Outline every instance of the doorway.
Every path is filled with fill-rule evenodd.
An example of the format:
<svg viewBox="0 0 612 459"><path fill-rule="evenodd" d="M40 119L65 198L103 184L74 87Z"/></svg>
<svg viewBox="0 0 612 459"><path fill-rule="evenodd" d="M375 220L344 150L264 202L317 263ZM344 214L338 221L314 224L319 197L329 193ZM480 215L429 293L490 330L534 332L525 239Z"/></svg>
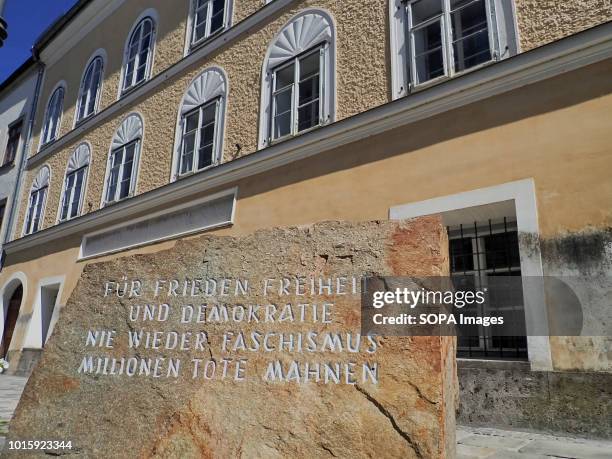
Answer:
<svg viewBox="0 0 612 459"><path fill-rule="evenodd" d="M4 323L2 337L0 344L0 358L6 359L13 334L18 318L23 295L23 288L21 284L19 284L14 291L7 303L6 310L4 311Z"/></svg>

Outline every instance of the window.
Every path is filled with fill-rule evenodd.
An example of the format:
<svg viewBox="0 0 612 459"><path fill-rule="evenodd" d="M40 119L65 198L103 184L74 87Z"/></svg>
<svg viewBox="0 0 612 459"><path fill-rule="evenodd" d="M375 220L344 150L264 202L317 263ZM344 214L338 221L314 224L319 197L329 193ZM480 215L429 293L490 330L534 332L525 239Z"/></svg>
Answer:
<svg viewBox="0 0 612 459"><path fill-rule="evenodd" d="M44 208L49 184L50 174L50 170L48 166L43 166L37 175L33 183L30 194L24 230L24 234L31 234L38 231L41 227L44 214Z"/></svg>
<svg viewBox="0 0 612 459"><path fill-rule="evenodd" d="M81 210L90 158L90 150L88 144L81 144L75 151L69 160L64 184L64 188L59 217L59 221L63 221L71 219L79 215Z"/></svg>
<svg viewBox="0 0 612 459"><path fill-rule="evenodd" d="M2 229L2 225L4 220L4 216L6 209L6 200L2 200L4 201L0 201L0 232Z"/></svg>
<svg viewBox="0 0 612 459"><path fill-rule="evenodd" d="M21 136L21 133L23 122L20 120L10 126L8 130L8 139L3 161L2 165L10 164L14 162L17 152Z"/></svg>
<svg viewBox="0 0 612 459"><path fill-rule="evenodd" d="M448 227L450 268L451 275L460 276L473 276L476 284L481 288L486 287L488 280L497 276L521 276L521 272L517 226L515 217L503 217L481 222L474 222ZM472 326L480 329L469 331L465 336L458 336L458 356L466 358L527 359L527 346L523 294L522 289L509 289L505 294L503 299L492 296L485 305L487 315L494 315L493 310L503 314L513 328L524 332L522 336L494 336L484 327Z"/></svg>
<svg viewBox="0 0 612 459"><path fill-rule="evenodd" d="M225 28L226 4L226 0L193 0L192 24L191 37L191 44L194 45L202 41Z"/></svg>
<svg viewBox="0 0 612 459"><path fill-rule="evenodd" d="M410 55L411 79L416 86L441 77L448 76L492 60L488 7L488 0L415 0L407 3Z"/></svg>
<svg viewBox="0 0 612 459"><path fill-rule="evenodd" d="M322 91L320 73L323 57L322 49L318 48L301 57L297 57L274 71L273 94L272 139L278 139L289 135L293 135L321 124L320 97Z"/></svg>
<svg viewBox="0 0 612 459"><path fill-rule="evenodd" d="M42 140L42 145L44 145L55 140L58 134L63 106L64 92L65 92L64 87L60 86L53 93L49 101L47 108L43 127Z"/></svg>
<svg viewBox="0 0 612 459"><path fill-rule="evenodd" d="M412 89L428 85L496 60L504 59L518 52L514 15L513 0L394 0L389 3L392 9L391 36L391 50L392 82L394 98L407 94Z"/></svg>
<svg viewBox="0 0 612 459"><path fill-rule="evenodd" d="M115 202L123 199L129 196L131 192L135 169L134 162L137 150L139 147L139 141L134 141L115 150L111 153L110 166L110 172L108 180L106 199L107 203Z"/></svg>
<svg viewBox="0 0 612 459"><path fill-rule="evenodd" d="M81 85L79 98L77 102L77 111L76 122L82 121L82 120L95 113L99 97L101 87L103 67L103 61L102 57L98 56L89 64L85 72Z"/></svg>
<svg viewBox="0 0 612 459"><path fill-rule="evenodd" d="M131 114L123 121L112 140L107 169L107 176L105 182L105 189L103 199L103 205L119 201L132 195L134 191L138 167L139 158L143 132L143 125L140 116L136 114Z"/></svg>
<svg viewBox="0 0 612 459"><path fill-rule="evenodd" d="M149 16L140 21L131 34L126 51L123 74L122 91L126 91L138 85L144 81L149 77L151 69L153 44L154 40L154 22Z"/></svg>
<svg viewBox="0 0 612 459"><path fill-rule="evenodd" d="M332 19L325 12L316 10L306 10L290 21L280 32L270 46L264 63L260 131L260 148L268 145L276 140L287 138L333 121L335 113L335 32Z"/></svg>
<svg viewBox="0 0 612 459"><path fill-rule="evenodd" d="M223 135L225 112L225 104L227 97L227 85L225 73L221 68L213 67L204 71L193 80L186 91L180 106L176 136L178 143L174 146L176 151L173 168L174 173L173 179L199 171L220 162L223 149Z"/></svg>
<svg viewBox="0 0 612 459"><path fill-rule="evenodd" d="M213 164L214 158L215 128L219 101L214 101L185 115L183 122L182 147L180 161L179 176L200 170Z"/></svg>

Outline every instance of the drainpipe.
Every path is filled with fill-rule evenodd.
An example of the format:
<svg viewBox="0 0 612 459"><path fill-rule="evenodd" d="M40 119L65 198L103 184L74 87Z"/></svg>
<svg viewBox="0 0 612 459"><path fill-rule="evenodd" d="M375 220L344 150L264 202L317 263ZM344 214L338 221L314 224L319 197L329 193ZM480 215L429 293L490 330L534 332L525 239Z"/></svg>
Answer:
<svg viewBox="0 0 612 459"><path fill-rule="evenodd" d="M4 42L6 39L8 35L7 28L7 22L4 20L3 15L4 10L5 0L0 0L0 47L2 47Z"/></svg>
<svg viewBox="0 0 612 459"><path fill-rule="evenodd" d="M17 172L17 177L12 201L11 202L10 210L4 234L1 240L2 245L10 241L17 212L18 206L20 199L20 192L24 173L27 162L29 149L32 137L38 100L45 68L44 64L41 60L37 49L33 46L32 51L33 58L38 68L37 79L30 109L29 117L26 136L22 147L20 163ZM5 256L5 252L3 249L0 258L0 272L4 266ZM0 0L1 7L4 0Z"/></svg>

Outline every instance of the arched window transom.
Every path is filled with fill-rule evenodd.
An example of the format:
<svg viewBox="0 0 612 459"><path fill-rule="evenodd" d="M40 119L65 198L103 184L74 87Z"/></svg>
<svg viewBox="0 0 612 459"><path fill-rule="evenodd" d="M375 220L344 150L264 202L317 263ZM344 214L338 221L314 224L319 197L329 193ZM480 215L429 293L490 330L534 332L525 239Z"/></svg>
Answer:
<svg viewBox="0 0 612 459"><path fill-rule="evenodd" d="M90 161L90 149L88 145L83 142L74 152L69 159L65 178L63 195L61 204L59 221L65 221L80 215L84 194L88 168Z"/></svg>
<svg viewBox="0 0 612 459"><path fill-rule="evenodd" d="M130 114L122 123L112 139L111 146L111 150L108 161L107 170L107 176L105 182L104 205L122 200L132 195L134 191L143 133L143 125L141 117L136 114Z"/></svg>
<svg viewBox="0 0 612 459"><path fill-rule="evenodd" d="M76 122L79 122L95 113L99 99L103 73L103 60L101 56L97 56L91 61L86 70L81 84L79 98L77 104L77 113Z"/></svg>
<svg viewBox="0 0 612 459"><path fill-rule="evenodd" d="M131 34L127 45L123 73L122 91L126 91L138 85L149 78L151 69L154 39L155 31L154 22L151 17L146 17L140 21Z"/></svg>
<svg viewBox="0 0 612 459"><path fill-rule="evenodd" d="M178 140L176 148L173 179L199 171L219 163L221 159L222 153L225 107L227 96L227 82L223 71L218 68L212 68L204 71L193 80L185 94L179 110L179 119L176 136Z"/></svg>
<svg viewBox="0 0 612 459"><path fill-rule="evenodd" d="M269 47L263 70L262 106L260 128L260 148L275 141L302 133L319 126L333 121L335 116L335 31L332 19L326 12L315 10L307 10L294 18L283 28Z"/></svg>
<svg viewBox="0 0 612 459"><path fill-rule="evenodd" d="M44 210L50 179L50 171L49 167L45 165L39 171L33 182L30 193L29 200L24 229L24 234L31 234L37 232L42 226L42 221L44 214Z"/></svg>
<svg viewBox="0 0 612 459"><path fill-rule="evenodd" d="M53 141L58 137L60 124L63 107L64 96L65 90L63 86L61 86L55 89L49 101L46 111L43 125L41 145L44 145Z"/></svg>

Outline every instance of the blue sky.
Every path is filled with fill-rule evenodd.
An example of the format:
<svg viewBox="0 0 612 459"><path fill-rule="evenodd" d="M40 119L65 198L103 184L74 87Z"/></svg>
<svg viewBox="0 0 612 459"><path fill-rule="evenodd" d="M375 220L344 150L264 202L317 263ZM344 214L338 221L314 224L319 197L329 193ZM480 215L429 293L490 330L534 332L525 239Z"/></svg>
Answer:
<svg viewBox="0 0 612 459"><path fill-rule="evenodd" d="M0 51L0 82L4 80L30 56L30 50L34 42L43 31L74 4L77 0L6 0L5 9L3 16L8 21L8 37Z"/></svg>

